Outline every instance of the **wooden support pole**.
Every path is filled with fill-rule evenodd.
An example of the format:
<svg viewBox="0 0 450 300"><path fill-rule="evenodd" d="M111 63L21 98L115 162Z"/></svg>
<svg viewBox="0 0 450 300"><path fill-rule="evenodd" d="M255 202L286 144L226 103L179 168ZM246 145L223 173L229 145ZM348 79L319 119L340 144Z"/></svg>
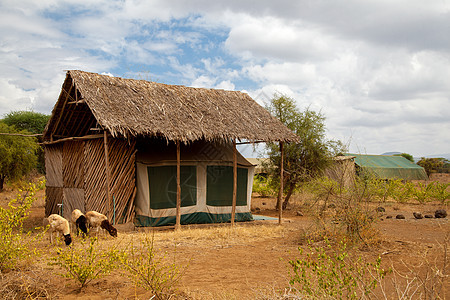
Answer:
<svg viewBox="0 0 450 300"><path fill-rule="evenodd" d="M283 223L282 222L282 205L284 178L284 151L283 142L280 142L281 161L280 170L280 189L278 197L279 197L278 202L279 220L279 224Z"/></svg>
<svg viewBox="0 0 450 300"><path fill-rule="evenodd" d="M180 185L181 178L181 174L180 170L181 166L180 151L180 143L177 139L176 143L177 151L177 179L176 177L177 182L177 186L176 205L176 219L175 230L180 230L181 228L181 183Z"/></svg>
<svg viewBox="0 0 450 300"><path fill-rule="evenodd" d="M111 198L110 191L110 172L109 165L108 146L107 132L108 131L104 130L104 149L105 163L106 183L107 203L107 211L106 215L108 216L109 219Z"/></svg>
<svg viewBox="0 0 450 300"><path fill-rule="evenodd" d="M235 220L236 207L237 197L237 154L236 141L233 141L233 186L232 203L231 222L231 226L234 226Z"/></svg>

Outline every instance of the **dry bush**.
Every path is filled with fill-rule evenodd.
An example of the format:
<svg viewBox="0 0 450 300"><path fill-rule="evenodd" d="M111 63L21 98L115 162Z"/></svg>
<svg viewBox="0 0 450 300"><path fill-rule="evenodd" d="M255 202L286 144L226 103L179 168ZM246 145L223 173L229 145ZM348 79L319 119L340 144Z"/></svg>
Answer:
<svg viewBox="0 0 450 300"><path fill-rule="evenodd" d="M314 201L310 203L311 211L315 220L313 225L303 238L307 239L318 240L319 236L326 237L331 241L344 239L350 243L369 245L379 242L378 232L373 228L378 219L377 215L372 206L371 201L375 197L375 193L370 182L363 180L355 179L352 185L346 186L340 185L338 181L324 177L316 179L309 184L308 190L316 195Z"/></svg>
<svg viewBox="0 0 450 300"><path fill-rule="evenodd" d="M28 299L51 299L54 292L50 287L48 276L43 276L43 274L31 272L17 271L19 272L10 272L6 274L0 274L0 298L5 300Z"/></svg>
<svg viewBox="0 0 450 300"><path fill-rule="evenodd" d="M303 295L309 296L318 299L330 298L331 299L366 299L372 297L379 283L391 270L386 270L381 267L381 256L372 262L368 262L360 256L358 257L350 252L345 242L341 242L335 245L331 245L327 239L322 243L309 243L306 251L299 247L300 258L289 261L293 271L293 275L290 281L290 286Z"/></svg>
<svg viewBox="0 0 450 300"><path fill-rule="evenodd" d="M394 275L391 279L393 285L395 289L397 299L446 299L446 286L448 289L450 278L450 274L448 269L449 265L449 260L448 249L450 238L450 232L448 232L443 242L439 244L439 254L432 260L429 259L427 252L423 253L422 258L414 265L403 263L403 264L407 271L406 272L398 271L395 267L391 267L394 271Z"/></svg>
<svg viewBox="0 0 450 300"><path fill-rule="evenodd" d="M154 246L154 236L151 237L145 236L144 241L138 245L130 244L127 250L120 258L122 265L126 272L126 275L133 281L136 286L140 286L146 290L151 291L154 295L153 297L158 300L173 299L178 293L175 286L181 278L182 274L186 267L182 266L176 262L174 254L174 261L170 263L166 260L166 255L157 255L158 253Z"/></svg>
<svg viewBox="0 0 450 300"><path fill-rule="evenodd" d="M87 285L91 281L107 275L119 267L119 261L123 255L123 252L113 247L108 247L106 248L99 244L97 238L92 238L92 237L85 240L79 239L77 244L62 248L58 246L56 255L49 258L49 264L58 266L63 269L63 273L59 273L59 275L76 280L80 285L80 289Z"/></svg>

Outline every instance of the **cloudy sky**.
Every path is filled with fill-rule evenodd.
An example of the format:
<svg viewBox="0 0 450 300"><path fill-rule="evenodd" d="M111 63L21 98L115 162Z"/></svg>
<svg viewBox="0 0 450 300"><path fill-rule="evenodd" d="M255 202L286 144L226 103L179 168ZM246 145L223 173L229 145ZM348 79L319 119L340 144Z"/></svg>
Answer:
<svg viewBox="0 0 450 300"><path fill-rule="evenodd" d="M216 1L204 0L188 1L114 0L0 0L0 116L14 110L31 110L49 114L56 101L67 70L74 69L171 84L245 91L262 105L276 93L282 93L296 99L299 108L321 111L326 118L329 139L339 139L349 145L352 152L372 154L380 154L389 151L407 152L415 156L450 153L450 0L408 1L387 0L341 1L303 0Z"/></svg>

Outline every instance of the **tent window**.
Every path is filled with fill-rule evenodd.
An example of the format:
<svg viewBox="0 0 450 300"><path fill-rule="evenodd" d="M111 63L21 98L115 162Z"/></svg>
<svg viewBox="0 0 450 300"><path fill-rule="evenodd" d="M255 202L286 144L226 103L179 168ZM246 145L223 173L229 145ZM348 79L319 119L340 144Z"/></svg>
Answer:
<svg viewBox="0 0 450 300"><path fill-rule="evenodd" d="M233 167L225 166L207 166L207 205L214 206L232 206L233 184ZM236 206L243 206L247 205L247 195L248 173L248 169L244 168L238 168L237 177L237 193Z"/></svg>
<svg viewBox="0 0 450 300"><path fill-rule="evenodd" d="M150 209L159 209L176 208L176 192L177 194L176 179L177 175L176 166L160 166L156 167L148 167L148 173L150 197ZM196 205L197 199L197 183L196 166L181 166L180 171L181 179L180 177L181 189L181 206L183 207Z"/></svg>

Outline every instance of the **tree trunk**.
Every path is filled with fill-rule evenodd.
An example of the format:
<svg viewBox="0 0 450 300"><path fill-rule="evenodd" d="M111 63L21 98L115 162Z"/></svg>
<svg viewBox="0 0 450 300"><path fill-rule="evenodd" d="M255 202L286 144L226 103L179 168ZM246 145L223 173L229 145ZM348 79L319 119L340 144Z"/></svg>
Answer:
<svg viewBox="0 0 450 300"><path fill-rule="evenodd" d="M2 192L4 187L5 176L1 175L0 176L0 192Z"/></svg>
<svg viewBox="0 0 450 300"><path fill-rule="evenodd" d="M283 210L286 209L287 206L289 202L289 200L294 190L296 185L295 183L291 183L289 186L285 199L283 203Z"/></svg>
<svg viewBox="0 0 450 300"><path fill-rule="evenodd" d="M279 206L282 196L279 194L281 193L281 189L279 189L277 197L277 201L276 203L275 210L278 211L280 206L280 204Z"/></svg>

